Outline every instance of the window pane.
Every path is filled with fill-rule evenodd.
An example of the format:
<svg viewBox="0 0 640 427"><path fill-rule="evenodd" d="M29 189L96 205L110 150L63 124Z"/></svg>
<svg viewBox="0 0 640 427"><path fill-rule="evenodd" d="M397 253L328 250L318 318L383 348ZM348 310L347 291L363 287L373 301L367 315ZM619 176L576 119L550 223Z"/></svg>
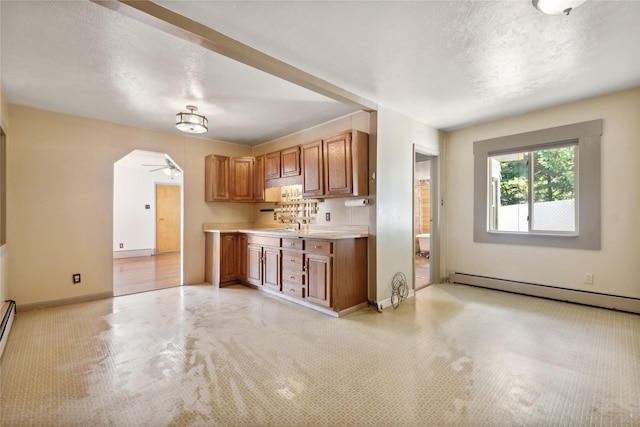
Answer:
<svg viewBox="0 0 640 427"><path fill-rule="evenodd" d="M569 232L576 231L575 214L576 210L575 197L575 146L568 146L559 148L540 150L533 153L534 162L533 167L533 195L532 230L541 231L560 231Z"/></svg>
<svg viewBox="0 0 640 427"><path fill-rule="evenodd" d="M528 214L528 195L529 191L528 174L528 164L529 154L523 152L501 155L489 156L489 166L491 182L489 196L488 230L496 231L528 232L527 218Z"/></svg>

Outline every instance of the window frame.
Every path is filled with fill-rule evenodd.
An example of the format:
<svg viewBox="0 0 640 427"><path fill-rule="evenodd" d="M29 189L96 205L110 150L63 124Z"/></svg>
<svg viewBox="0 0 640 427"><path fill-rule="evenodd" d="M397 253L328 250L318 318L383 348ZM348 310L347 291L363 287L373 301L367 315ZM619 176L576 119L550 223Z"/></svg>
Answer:
<svg viewBox="0 0 640 427"><path fill-rule="evenodd" d="M579 196L578 190L579 188L579 148L577 139L554 142L537 146L527 149L516 149L502 150L498 152L487 152L487 178L490 182L487 191L487 197L492 200L487 202L488 215L487 228L487 233L529 234L563 236L570 237L579 235L579 220L578 216ZM542 151L564 148L573 146L574 152L574 230L568 231L534 229L535 221L534 209L535 207L535 170L534 166L536 153ZM491 169L490 163L492 158L499 156L510 154L528 154L529 158L527 166L527 201L528 207L527 218L527 225L528 229L525 231L518 231L491 229L491 222L497 223L498 216L493 217L489 204L495 202L492 197L495 199L497 192L496 184L501 181L495 181L490 173Z"/></svg>
<svg viewBox="0 0 640 427"><path fill-rule="evenodd" d="M599 250L601 246L601 213L600 150L602 130L602 119L584 122L474 142L474 215L473 226L474 242L567 248L594 250ZM577 141L576 164L576 233L571 233L490 231L488 229L490 176L489 175L489 157L498 154L511 152L534 151L555 146L560 146L570 141Z"/></svg>

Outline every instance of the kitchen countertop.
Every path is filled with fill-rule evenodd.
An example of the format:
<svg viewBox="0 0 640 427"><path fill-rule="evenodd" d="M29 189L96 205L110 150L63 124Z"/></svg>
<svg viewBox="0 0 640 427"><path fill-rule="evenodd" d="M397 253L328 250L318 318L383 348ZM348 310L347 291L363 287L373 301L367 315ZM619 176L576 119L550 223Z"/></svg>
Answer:
<svg viewBox="0 0 640 427"><path fill-rule="evenodd" d="M218 225L212 225L206 224L202 227L204 232L225 232L229 233L236 232L250 234L257 234L285 238L314 238L335 240L338 239L351 239L368 237L367 227L343 227L320 229L309 229L298 231L288 231L282 228L267 228L234 226Z"/></svg>

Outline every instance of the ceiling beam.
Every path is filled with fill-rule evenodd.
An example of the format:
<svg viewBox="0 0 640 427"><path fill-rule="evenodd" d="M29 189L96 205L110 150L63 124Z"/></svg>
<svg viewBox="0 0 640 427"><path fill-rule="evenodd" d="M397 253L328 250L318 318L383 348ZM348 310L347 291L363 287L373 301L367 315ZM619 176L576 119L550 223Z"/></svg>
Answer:
<svg viewBox="0 0 640 427"><path fill-rule="evenodd" d="M148 0L90 0L95 3L185 40L232 59L337 101L369 112L377 110L377 104L356 94L339 87L259 51L210 28Z"/></svg>

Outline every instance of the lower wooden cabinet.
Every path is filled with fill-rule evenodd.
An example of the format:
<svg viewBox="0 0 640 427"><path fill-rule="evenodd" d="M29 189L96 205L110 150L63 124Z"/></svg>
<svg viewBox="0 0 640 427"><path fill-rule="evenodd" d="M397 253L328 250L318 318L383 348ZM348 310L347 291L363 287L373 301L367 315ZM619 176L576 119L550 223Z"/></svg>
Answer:
<svg viewBox="0 0 640 427"><path fill-rule="evenodd" d="M248 236L245 234L238 234L237 245L237 266L238 272L237 276L238 280L245 282L248 280Z"/></svg>
<svg viewBox="0 0 640 427"><path fill-rule="evenodd" d="M237 234L233 233L225 234L220 235L220 282L225 283L237 280L238 276L237 247Z"/></svg>
<svg viewBox="0 0 640 427"><path fill-rule="evenodd" d="M312 302L327 307L331 307L331 290L332 268L332 257L313 254L306 254L306 259L307 291L306 299Z"/></svg>
<svg viewBox="0 0 640 427"><path fill-rule="evenodd" d="M205 278L211 283L223 285L239 282L270 290L294 300L300 300L335 312L339 312L367 302L367 238L343 239L325 239L296 237L286 238L255 234L233 233L207 233L206 267Z"/></svg>
<svg viewBox="0 0 640 427"><path fill-rule="evenodd" d="M281 265L280 261L281 255L280 242L281 238L267 237L248 235L247 260L247 277L246 282L257 286L264 286L279 291L281 283L280 278Z"/></svg>

